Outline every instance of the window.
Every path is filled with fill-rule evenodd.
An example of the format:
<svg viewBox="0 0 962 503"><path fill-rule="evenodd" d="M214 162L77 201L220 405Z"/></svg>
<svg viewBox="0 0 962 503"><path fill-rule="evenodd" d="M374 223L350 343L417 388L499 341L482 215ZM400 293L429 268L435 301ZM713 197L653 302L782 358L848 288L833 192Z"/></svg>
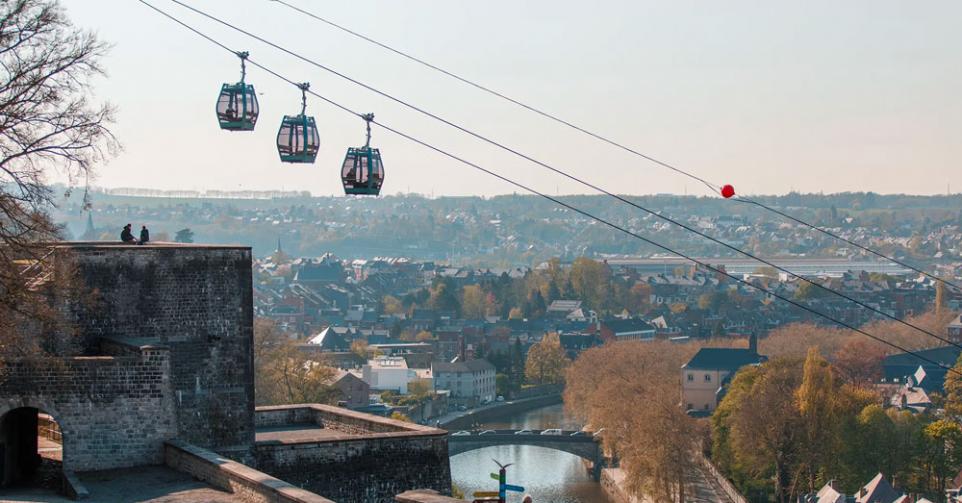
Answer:
<svg viewBox="0 0 962 503"><path fill-rule="evenodd" d="M687 409L689 410L693 410L694 408L692 403L688 403L687 405Z"/></svg>
<svg viewBox="0 0 962 503"><path fill-rule="evenodd" d="M694 380L694 375L689 373L687 376L687 380L690 382Z"/></svg>
<svg viewBox="0 0 962 503"><path fill-rule="evenodd" d="M705 374L704 377L705 382L711 382L711 375L709 374Z"/></svg>
<svg viewBox="0 0 962 503"><path fill-rule="evenodd" d="M704 406L704 410L708 410L709 408L709 404L706 403Z"/></svg>

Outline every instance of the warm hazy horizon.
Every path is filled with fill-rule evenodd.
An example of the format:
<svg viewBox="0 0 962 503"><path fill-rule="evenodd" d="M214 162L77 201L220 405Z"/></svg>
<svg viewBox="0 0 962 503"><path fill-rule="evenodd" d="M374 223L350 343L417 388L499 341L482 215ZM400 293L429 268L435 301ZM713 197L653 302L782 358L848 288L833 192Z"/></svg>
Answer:
<svg viewBox="0 0 962 503"><path fill-rule="evenodd" d="M733 184L743 193L874 191L878 193L942 194L961 191L962 153L962 65L958 64L962 49L962 3L942 1L919 4L890 1L780 3L606 2L603 6L567 1L461 3L436 0L339 2L290 2L716 182ZM337 171L346 147L363 143L363 122L313 98L307 106L319 125L323 147L313 167L279 163L273 142L281 115L299 111L298 91L257 69L249 68L248 79L260 92L261 114L255 133L229 133L218 130L212 107L221 83L238 80L237 59L136 2L64 0L70 19L114 45L103 64L110 77L96 82L97 98L109 100L118 107L118 122L113 128L126 150L98 171L97 186L198 190L307 190L318 196L341 193ZM266 0L188 2L329 66L618 193L705 195L707 189L688 179L538 117ZM372 111L384 122L551 194L592 192L267 47L209 22L166 0L148 0L294 80L311 82L313 90L360 111ZM387 169L383 194L486 195L520 192L513 187L376 128L373 143L382 149Z"/></svg>

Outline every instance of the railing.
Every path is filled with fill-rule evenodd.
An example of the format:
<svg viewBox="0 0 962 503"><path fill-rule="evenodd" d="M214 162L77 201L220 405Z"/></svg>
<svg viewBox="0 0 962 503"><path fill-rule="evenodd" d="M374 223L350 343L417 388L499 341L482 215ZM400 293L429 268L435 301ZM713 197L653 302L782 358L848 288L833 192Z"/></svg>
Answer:
<svg viewBox="0 0 962 503"><path fill-rule="evenodd" d="M62 445L62 433L59 425L54 421L52 417L46 414L40 413L38 416L38 436L42 437Z"/></svg>
<svg viewBox="0 0 962 503"><path fill-rule="evenodd" d="M747 499L742 495L738 491L734 486L714 465L712 462L699 452L695 455L712 478L719 488L729 499L730 503L748 503Z"/></svg>

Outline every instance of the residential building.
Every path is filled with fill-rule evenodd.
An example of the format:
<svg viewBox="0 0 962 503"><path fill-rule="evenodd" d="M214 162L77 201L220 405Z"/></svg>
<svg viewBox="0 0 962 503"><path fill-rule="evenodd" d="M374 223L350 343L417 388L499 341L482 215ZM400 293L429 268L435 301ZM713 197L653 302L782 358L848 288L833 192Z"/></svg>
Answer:
<svg viewBox="0 0 962 503"><path fill-rule="evenodd" d="M947 325L947 334L949 340L955 343L962 343L962 315L960 315Z"/></svg>
<svg viewBox="0 0 962 503"><path fill-rule="evenodd" d="M903 410L907 410L917 413L921 413L934 407L930 394L934 392L941 393L944 383L945 373L941 372L930 376L923 367L919 366L914 374L905 378L904 382L890 399L890 405Z"/></svg>
<svg viewBox="0 0 962 503"><path fill-rule="evenodd" d="M342 352L350 350L353 330L347 327L343 327L329 326L309 339L307 343L321 347L321 351L332 352Z"/></svg>
<svg viewBox="0 0 962 503"><path fill-rule="evenodd" d="M798 503L844 503L848 502L861 503L911 503L915 500L894 488L885 478L882 473L878 473L873 479L860 489L858 493L852 496L847 496L835 487L835 481L831 480L815 494L807 494L799 495ZM916 501L916 503L932 503L928 500L923 498Z"/></svg>
<svg viewBox="0 0 962 503"><path fill-rule="evenodd" d="M918 368L922 367L933 384L935 380L944 381L945 369L954 366L962 353L962 349L955 346L938 346L932 348L916 351L912 353L901 353L888 356L883 361L883 374L882 383L889 383L900 384L906 382L907 378L915 374ZM941 390L941 382L936 389Z"/></svg>
<svg viewBox="0 0 962 503"><path fill-rule="evenodd" d="M435 362L432 366L435 390L450 390L450 401L455 404L474 405L494 400L496 396L496 370L494 365L483 359L459 361L449 363L445 362Z"/></svg>
<svg viewBox="0 0 962 503"><path fill-rule="evenodd" d="M363 380L370 385L371 390L384 391L394 391L402 395L408 393L408 384L413 380L418 379L417 372L413 369L409 369L404 357L379 357L368 362L362 368Z"/></svg>
<svg viewBox="0 0 962 503"><path fill-rule="evenodd" d="M701 348L681 369L682 395L682 404L690 414L708 414L715 410L724 393L724 388L735 373L744 366L761 364L768 358L757 353L757 337L753 335L750 339L749 348Z"/></svg>
<svg viewBox="0 0 962 503"><path fill-rule="evenodd" d="M550 319L564 319L570 314L581 309L582 303L580 300L554 300L547 308L546 313L546 317Z"/></svg>
<svg viewBox="0 0 962 503"><path fill-rule="evenodd" d="M338 404L350 408L354 408L368 406L370 399L371 386L361 378L351 372L341 370L337 370L330 383L340 391Z"/></svg>
<svg viewBox="0 0 962 503"><path fill-rule="evenodd" d="M656 327L645 321L637 318L620 319L618 318L612 318L601 322L600 327L601 338L606 342L616 341L637 340L650 341L655 339L656 331Z"/></svg>

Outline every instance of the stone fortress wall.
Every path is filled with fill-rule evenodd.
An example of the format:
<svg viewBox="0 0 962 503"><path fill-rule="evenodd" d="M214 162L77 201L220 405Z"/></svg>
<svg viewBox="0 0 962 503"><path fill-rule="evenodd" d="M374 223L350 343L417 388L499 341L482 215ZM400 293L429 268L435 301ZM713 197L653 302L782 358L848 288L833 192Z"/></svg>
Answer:
<svg viewBox="0 0 962 503"><path fill-rule="evenodd" d="M255 453L258 468L266 473L339 502L392 502L397 494L410 489L423 488L450 493L451 485L447 431L319 404L300 404L285 406L259 407L256 412L257 427L302 427L301 433L288 439L256 442ZM316 438L309 438L312 431L317 433Z"/></svg>
<svg viewBox="0 0 962 503"><path fill-rule="evenodd" d="M98 470L163 462L163 441L174 436L176 432L175 415L169 382L170 352L164 348L146 346L115 356L76 357L37 362L7 362L2 370L3 378L0 382L0 417L5 417L3 429L0 433L7 455L12 459L30 455L37 450L37 437L21 435L22 431L36 431L37 409L50 414L59 425L62 433L64 470Z"/></svg>
<svg viewBox="0 0 962 503"><path fill-rule="evenodd" d="M103 337L136 345L162 345L170 350L170 382L175 402L177 436L190 443L242 458L248 456L254 440L253 421L254 398L252 345L253 318L251 252L249 247L186 245L127 245L68 243L63 250L75 260L85 285L96 293L97 301L94 307L77 312L76 318L92 349L98 347L96 340Z"/></svg>
<svg viewBox="0 0 962 503"><path fill-rule="evenodd" d="M57 260L72 260L93 301L68 306L84 344L78 356L30 361L8 361L0 370L0 487L19 480L38 465L38 411L51 415L62 431L64 476L70 480L72 473L163 464L190 473L247 501L392 501L399 492L420 488L451 492L446 432L324 405L297 405L259 409L255 418L254 404L252 266L250 247L153 243L141 246L112 243L65 243L54 245ZM256 428L287 427L305 424L323 433L255 443Z"/></svg>

